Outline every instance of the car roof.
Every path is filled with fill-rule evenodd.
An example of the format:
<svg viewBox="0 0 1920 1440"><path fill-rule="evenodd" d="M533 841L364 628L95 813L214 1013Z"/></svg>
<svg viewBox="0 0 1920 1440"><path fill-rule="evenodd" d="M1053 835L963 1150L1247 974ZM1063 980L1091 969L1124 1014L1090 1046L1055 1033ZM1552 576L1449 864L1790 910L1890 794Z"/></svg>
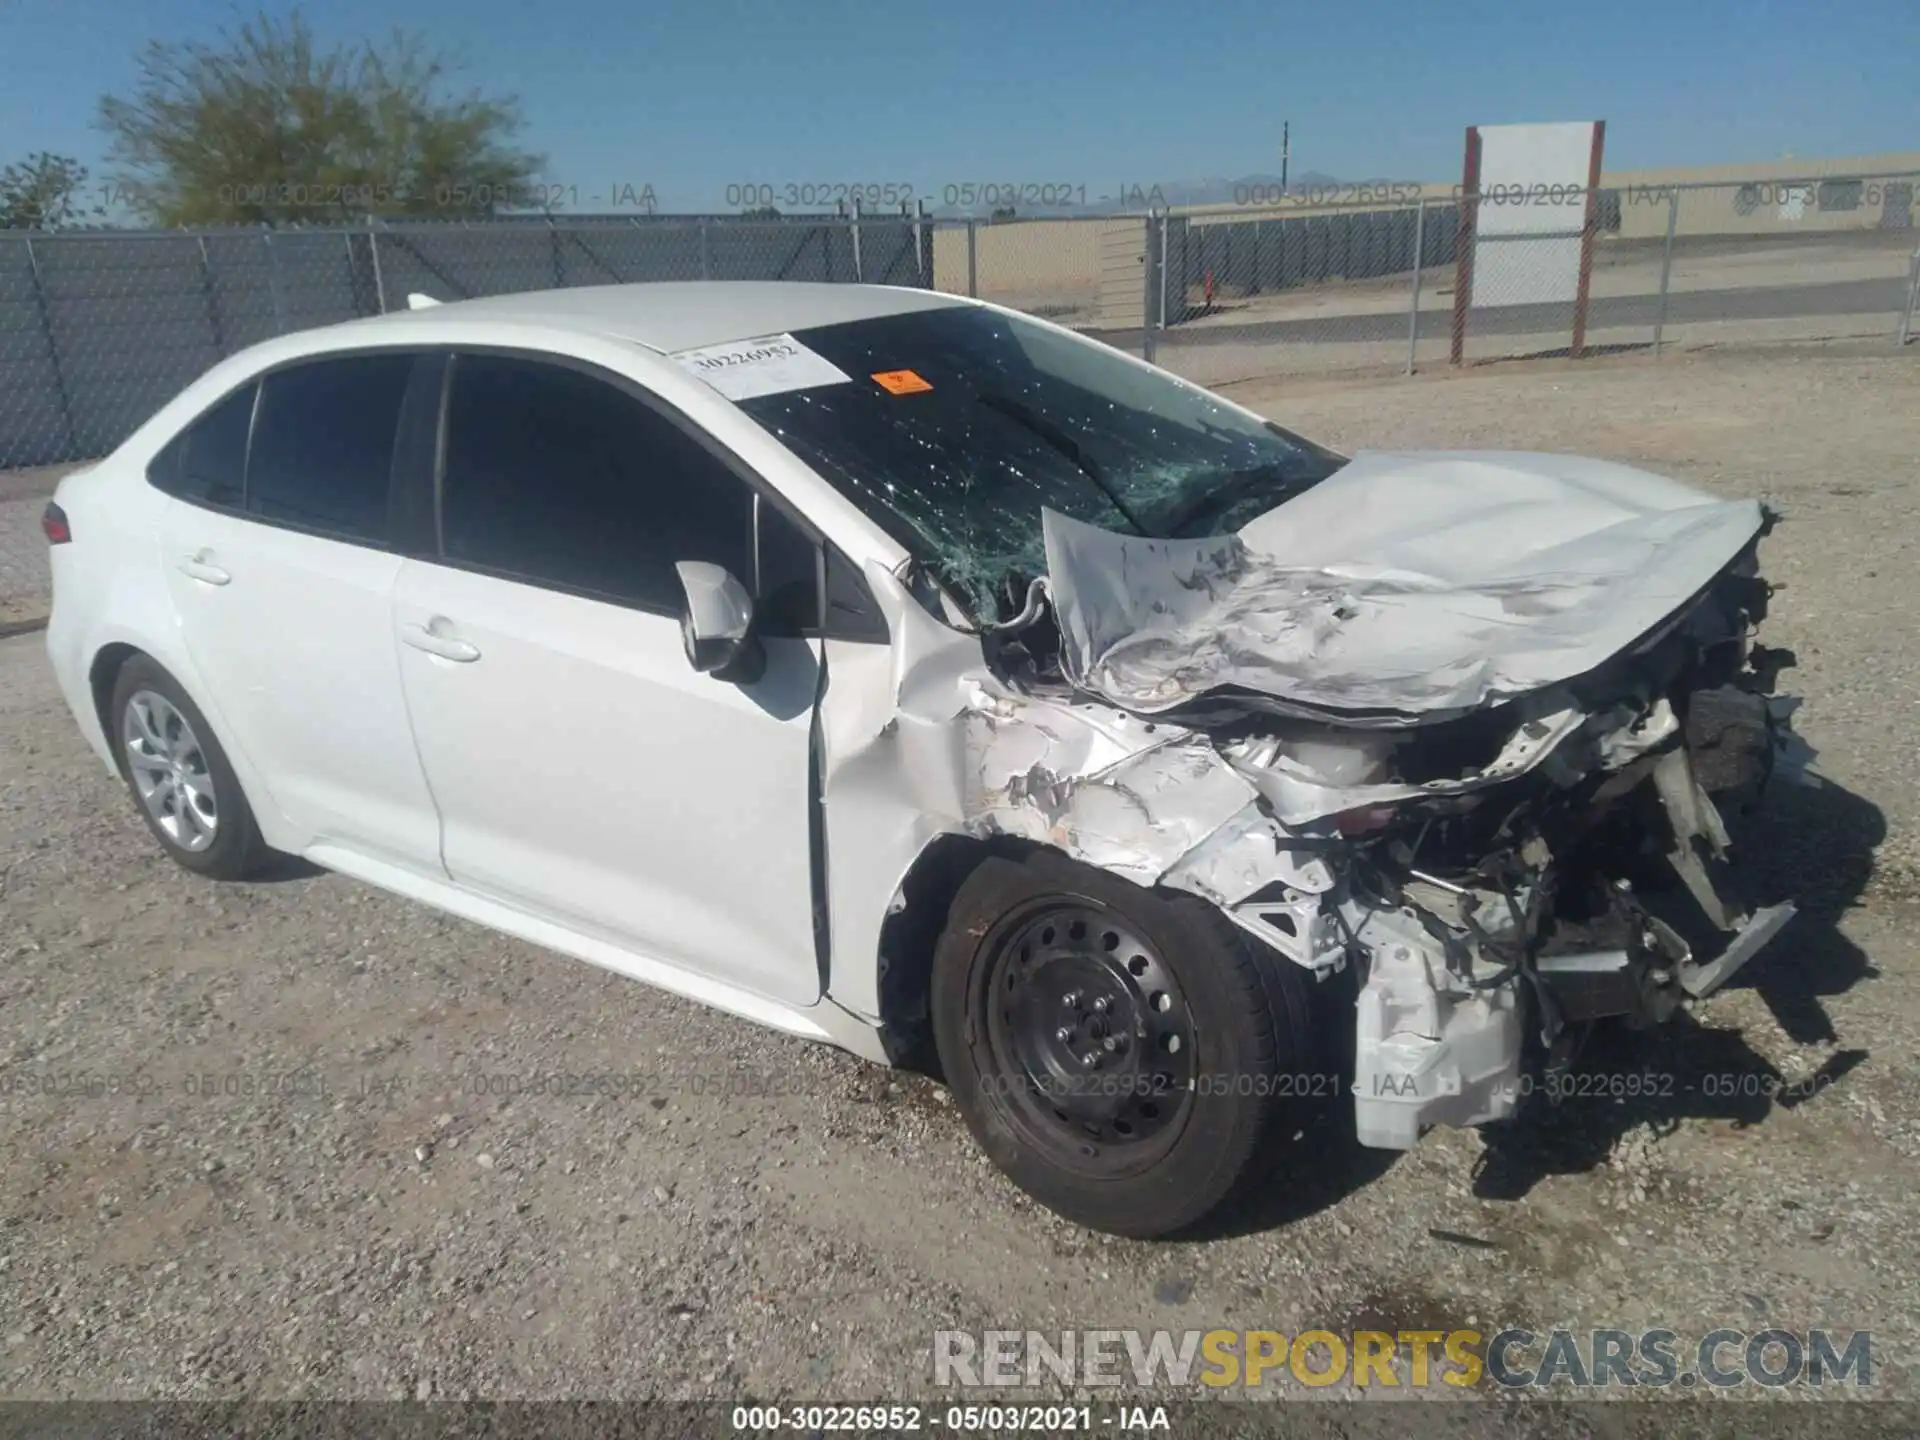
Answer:
<svg viewBox="0 0 1920 1440"><path fill-rule="evenodd" d="M334 329L364 335L373 330L397 339L406 328L421 322L530 325L634 342L665 353L737 340L889 315L968 305L965 299L923 289L839 283L696 281L640 283L544 290L441 303L351 322Z"/></svg>

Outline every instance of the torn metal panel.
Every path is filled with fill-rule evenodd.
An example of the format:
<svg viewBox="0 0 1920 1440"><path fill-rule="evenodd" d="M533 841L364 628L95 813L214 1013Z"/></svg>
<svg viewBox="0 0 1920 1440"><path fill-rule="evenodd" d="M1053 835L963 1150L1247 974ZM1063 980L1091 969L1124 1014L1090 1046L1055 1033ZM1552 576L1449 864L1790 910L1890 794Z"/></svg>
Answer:
<svg viewBox="0 0 1920 1440"><path fill-rule="evenodd" d="M1497 756L1486 767L1457 779L1439 779L1422 783L1336 784L1289 751L1264 742L1228 748L1229 762L1252 782L1282 823L1299 827L1324 817L1364 806L1385 804L1419 796L1458 795L1513 779L1540 764L1554 749L1588 723L1587 712L1568 706L1518 724Z"/></svg>
<svg viewBox="0 0 1920 1440"><path fill-rule="evenodd" d="M1332 875L1310 849L1295 854L1292 837L1260 808L1257 787L1200 733L1085 701L1013 693L991 675L978 640L933 620L892 573L870 565L865 576L890 625L891 647L827 642L828 682L821 706L822 786L834 954L873 956L889 905L916 857L941 833L1027 838L1144 885L1166 882L1229 907L1280 880L1305 893L1330 887ZM878 979L858 962L834 967L832 990L837 1001L871 1017L879 1014Z"/></svg>
<svg viewBox="0 0 1920 1440"><path fill-rule="evenodd" d="M1363 453L1328 479L1229 535L1181 540L1122 535L1049 511L1043 518L1050 590L1061 630L1063 668L1075 686L1128 710L1156 715L1220 691L1281 715L1329 718L1357 727L1398 727L1449 717L1561 683L1596 668L1669 622L1761 533L1765 518L1757 502L1726 502L1667 479L1606 462L1552 455Z"/></svg>
<svg viewBox="0 0 1920 1440"><path fill-rule="evenodd" d="M964 707L964 682L984 669L978 639L947 628L927 614L889 570L870 563L865 578L888 623L891 643L885 646L830 640L822 645L827 678L820 704L820 802L823 808L832 959L829 990L838 1003L873 1020L880 1019L880 934L888 910L914 860L941 834L964 833L965 735L954 722Z"/></svg>
<svg viewBox="0 0 1920 1440"><path fill-rule="evenodd" d="M1165 726L1158 735L1142 735L1143 747L1112 757L1117 739L1069 708L1025 699L975 711L968 718L971 791L966 809L975 833L1016 835L1050 845L1141 884L1150 884L1239 813L1254 799L1254 789L1225 762L1205 738Z"/></svg>

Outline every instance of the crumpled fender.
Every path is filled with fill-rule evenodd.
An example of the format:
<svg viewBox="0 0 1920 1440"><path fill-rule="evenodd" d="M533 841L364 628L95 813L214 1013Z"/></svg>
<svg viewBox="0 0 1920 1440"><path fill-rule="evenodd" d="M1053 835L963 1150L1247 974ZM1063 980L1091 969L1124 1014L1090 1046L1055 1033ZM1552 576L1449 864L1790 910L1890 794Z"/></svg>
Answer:
<svg viewBox="0 0 1920 1440"><path fill-rule="evenodd" d="M869 563L865 577L888 622L891 646L826 641L827 687L821 704L822 782L833 959L829 987L835 1001L876 1020L880 1015L878 957L881 929L916 858L941 835L1014 836L1034 841L1144 885L1167 883L1228 906L1281 877L1324 890L1332 876L1259 808L1259 791L1204 736L1183 727L1145 720L1100 704L1018 694L994 679L977 638L948 628L928 614L889 570Z"/></svg>

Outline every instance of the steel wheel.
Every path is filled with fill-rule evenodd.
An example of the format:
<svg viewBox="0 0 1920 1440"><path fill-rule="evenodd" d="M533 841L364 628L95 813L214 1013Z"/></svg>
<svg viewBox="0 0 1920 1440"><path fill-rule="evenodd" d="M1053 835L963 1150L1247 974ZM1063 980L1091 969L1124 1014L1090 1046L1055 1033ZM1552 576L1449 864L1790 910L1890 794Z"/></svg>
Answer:
<svg viewBox="0 0 1920 1440"><path fill-rule="evenodd" d="M124 748L132 783L154 824L171 843L190 853L200 853L212 846L218 834L219 816L208 758L186 717L164 696L151 689L140 689L128 698L123 715Z"/></svg>
<svg viewBox="0 0 1920 1440"><path fill-rule="evenodd" d="M1181 1232L1265 1172L1253 1160L1265 1140L1282 1132L1290 1103L1282 1075L1302 1073L1312 1054L1304 971L1252 940L1210 903L1194 895L1148 888L1045 849L980 859L951 899L933 961L928 1002L940 1064L973 1137L997 1166L1036 1200L1073 1221L1111 1233L1146 1238Z"/></svg>
<svg viewBox="0 0 1920 1440"><path fill-rule="evenodd" d="M986 1040L1001 1075L1009 1081L1008 1106L1020 1127L1073 1168L1093 1173L1125 1172L1150 1162L1174 1143L1191 1105L1194 1087L1195 1027L1184 993L1153 942L1115 909L1081 897L1048 897L1006 916L991 944L981 999Z"/></svg>

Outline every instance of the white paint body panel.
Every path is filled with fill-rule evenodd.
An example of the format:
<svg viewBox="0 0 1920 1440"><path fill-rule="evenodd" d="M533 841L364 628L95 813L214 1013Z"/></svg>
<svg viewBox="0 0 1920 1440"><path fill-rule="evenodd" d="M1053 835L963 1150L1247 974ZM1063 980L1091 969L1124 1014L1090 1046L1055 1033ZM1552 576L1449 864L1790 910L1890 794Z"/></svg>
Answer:
<svg viewBox="0 0 1920 1440"><path fill-rule="evenodd" d="M1266 695L1298 714L1342 716L1354 726L1405 724L1408 717L1445 717L1571 680L1632 646L1708 585L1764 527L1757 501L1729 501L1632 467L1574 456L1460 452L1361 452L1333 476L1245 525L1236 536L1165 542L1124 536L1047 513L1049 573L1069 673L1085 688L1135 712L1163 712L1212 689L1233 687Z"/></svg>
<svg viewBox="0 0 1920 1440"><path fill-rule="evenodd" d="M813 933L807 814L811 712L819 671L812 641L769 640L767 673L752 686L733 685L691 669L675 619L411 559L403 567L392 610L398 627L426 626L476 647L478 658L464 664L402 645L401 674L418 750L443 820L443 862L454 883L536 916L600 933L779 1002L810 1005L821 993Z"/></svg>
<svg viewBox="0 0 1920 1440"><path fill-rule="evenodd" d="M402 561L388 552L272 527L175 500L162 521L161 566L185 644L205 688L195 699L221 733L242 736L248 754L266 778L266 796L300 850L321 843L345 844L414 868L438 868L439 824L401 703L390 597ZM182 563L194 560L232 578L215 585L184 572Z"/></svg>

